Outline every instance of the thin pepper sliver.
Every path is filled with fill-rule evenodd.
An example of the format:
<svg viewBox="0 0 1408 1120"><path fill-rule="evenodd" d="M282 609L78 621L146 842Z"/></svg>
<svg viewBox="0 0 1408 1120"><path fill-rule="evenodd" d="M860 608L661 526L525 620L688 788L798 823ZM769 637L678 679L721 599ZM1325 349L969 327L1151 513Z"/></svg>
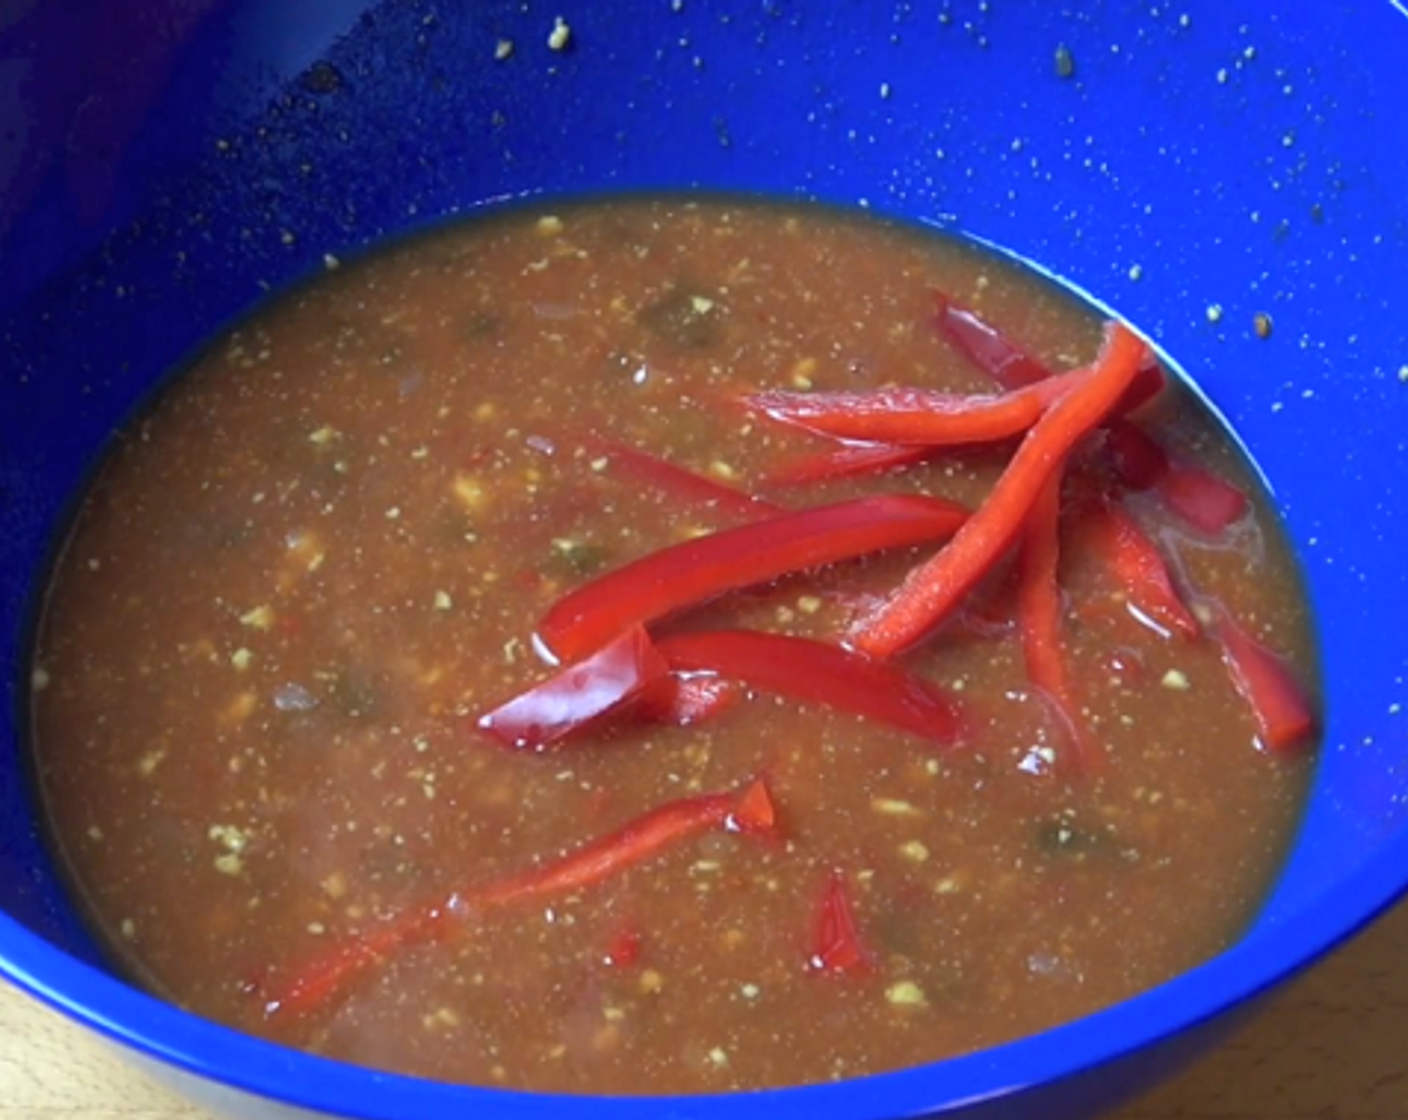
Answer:
<svg viewBox="0 0 1408 1120"><path fill-rule="evenodd" d="M962 306L942 292L934 290L936 312L934 322L940 334L1004 388L1011 391L1053 380L1061 375L970 309ZM1157 395L1166 384L1163 372L1151 349L1146 355L1138 376L1117 412L1123 414L1134 411Z"/></svg>
<svg viewBox="0 0 1408 1120"><path fill-rule="evenodd" d="M1074 513L1073 537L1076 548L1085 550L1121 587L1127 604L1154 625L1170 633L1196 638L1202 628L1180 595L1162 553L1131 515L1116 505L1102 501Z"/></svg>
<svg viewBox="0 0 1408 1120"><path fill-rule="evenodd" d="M484 907L583 889L596 884L646 860L684 839L714 828L737 833L766 833L775 826L776 815L766 785L758 778L740 792L710 794L676 800L643 814L607 835L588 842L554 862L505 878L467 893L469 905Z"/></svg>
<svg viewBox="0 0 1408 1120"><path fill-rule="evenodd" d="M880 495L811 508L724 530L660 549L619 567L567 593L550 608L539 624L536 637L556 658L570 660L589 653L632 625L650 622L741 588L769 581L788 574L888 549L934 541L950 536L968 516L966 508L945 500L915 495Z"/></svg>
<svg viewBox="0 0 1408 1120"><path fill-rule="evenodd" d="M895 386L863 391L805 392L774 390L756 393L744 398L746 406L773 419L838 439L903 446L954 447L998 441L1023 434L1058 398L1081 381L1083 371L1074 370L998 394L959 394L906 386ZM1135 410L1162 390L1165 381L1158 364L1145 364L1114 411L1121 414Z"/></svg>
<svg viewBox="0 0 1408 1120"><path fill-rule="evenodd" d="M1031 426L1053 399L1073 384L1070 374L1001 394L959 394L902 386L867 391L801 392L778 390L756 393L744 399L749 407L779 421L836 438L903 445L953 446L996 441L1018 435Z"/></svg>
<svg viewBox="0 0 1408 1120"><path fill-rule="evenodd" d="M970 310L958 304L942 292L935 291L935 324L940 334L1005 388L1012 389L1033 384L1052 376L1051 369Z"/></svg>
<svg viewBox="0 0 1408 1120"><path fill-rule="evenodd" d="M548 442L579 446L592 460L674 501L686 503L702 511L712 511L743 521L758 520L782 513L784 508L775 503L689 469L642 449L588 430L574 430L554 438Z"/></svg>
<svg viewBox="0 0 1408 1120"><path fill-rule="evenodd" d="M332 946L289 974L263 985L260 993L266 1018L307 1015L328 1004L393 954L413 946L447 941L463 927L462 915L544 896L568 893L590 887L653 858L673 846L714 828L733 833L768 835L776 826L776 810L765 781L756 778L741 790L694 796L669 802L631 820L613 832L587 842L555 860L529 870L454 893L432 905L411 908L365 932Z"/></svg>
<svg viewBox="0 0 1408 1120"><path fill-rule="evenodd" d="M1071 687L1061 640L1063 599L1058 577L1060 550L1061 476L1058 472L1045 483L1033 505L1019 545L1017 569L1017 614L1028 680L1043 693L1057 715L1067 750L1058 753L1057 768L1078 777L1098 768L1101 757L1091 743Z"/></svg>
<svg viewBox="0 0 1408 1120"><path fill-rule="evenodd" d="M914 569L890 599L851 632L848 641L854 648L876 657L890 657L919 642L944 621L1018 538L1028 514L1050 478L1060 473L1073 447L1109 415L1137 375L1149 352L1146 343L1122 324L1110 323L1100 355L1079 384L1060 397L1029 431L986 500L934 557Z"/></svg>
<svg viewBox="0 0 1408 1120"><path fill-rule="evenodd" d="M929 447L858 442L844 444L824 451L801 454L787 459L768 470L761 479L763 485L775 487L790 487L893 470L920 463L934 454L936 450Z"/></svg>
<svg viewBox="0 0 1408 1120"><path fill-rule="evenodd" d="M1205 599L1200 602L1204 612L1211 617L1210 631L1220 648L1224 664L1238 692L1251 708L1257 727L1257 741L1267 751L1278 754L1290 754L1313 745L1317 721L1310 704L1288 665L1274 652L1248 633L1220 601Z"/></svg>
<svg viewBox="0 0 1408 1120"><path fill-rule="evenodd" d="M408 910L370 930L336 945L305 963L295 971L262 986L260 993L266 1018L302 1016L314 1012L340 996L348 986L395 954L417 945L433 943L445 937L451 925L451 914L440 905Z"/></svg>

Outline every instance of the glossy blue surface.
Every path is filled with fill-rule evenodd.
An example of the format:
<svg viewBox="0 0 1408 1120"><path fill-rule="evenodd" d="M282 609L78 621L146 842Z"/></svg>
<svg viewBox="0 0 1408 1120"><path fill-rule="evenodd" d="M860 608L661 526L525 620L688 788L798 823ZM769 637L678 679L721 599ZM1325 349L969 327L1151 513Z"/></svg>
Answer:
<svg viewBox="0 0 1408 1120"><path fill-rule="evenodd" d="M1140 1086L1207 1041L1210 1021L1329 947L1408 886L1408 715L1408 518L1408 149L1395 134L1408 91L1408 16L1388 1L1339 7L1332 23L1236 0L1110 2L1080 12L1016 0L956 0L939 6L763 2L575 5L187 0L128 6L75 0L0 8L0 437L0 911L0 972L113 1038L175 1068L180 1087L235 1116L285 1115L262 1096L327 1114L407 1120L476 1110L482 1116L889 1117L950 1109L977 1117L1076 1116ZM833 1086L730 1098L573 1102L412 1082L299 1056L184 1016L106 976L64 899L36 830L19 742L25 625L55 524L106 436L167 366L268 289L381 235L492 201L532 193L691 185L751 189L862 204L984 238L1032 259L1140 325L1174 356L1239 433L1282 505L1320 620L1329 725L1312 808L1284 877L1256 927L1233 951L1141 998L1057 1031L938 1066ZM571 49L557 54L545 42L558 13L574 28ZM1274 316L1274 337L1258 341L1250 324L1259 310ZM1056 44L1072 50L1074 77L1055 76ZM510 59L493 60L499 38L515 43Z"/></svg>

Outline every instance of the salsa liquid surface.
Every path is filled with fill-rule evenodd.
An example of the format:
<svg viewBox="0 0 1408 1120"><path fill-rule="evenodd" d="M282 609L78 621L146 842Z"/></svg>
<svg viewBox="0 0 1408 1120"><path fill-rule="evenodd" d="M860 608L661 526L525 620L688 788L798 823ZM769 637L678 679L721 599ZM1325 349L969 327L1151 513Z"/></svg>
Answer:
<svg viewBox="0 0 1408 1120"><path fill-rule="evenodd" d="M952 293L1061 371L1092 360L1100 326L1087 309L1006 263L950 241L830 211L725 200L616 200L493 217L396 244L281 296L210 347L117 441L82 507L54 575L34 657L34 748L53 835L94 924L132 978L198 1014L335 1058L445 1080L591 1093L696 1092L815 1082L913 1065L1042 1030L1154 986L1225 948L1248 923L1290 841L1311 763L1257 750L1254 723L1211 643L1165 636L1142 624L1080 555L1063 555L1065 648L1086 722L1109 764L1080 782L1052 774L1062 731L1027 681L1016 633L974 610L904 661L964 704L965 741L948 748L830 709L754 693L718 718L679 728L620 720L545 754L504 750L475 731L478 714L548 674L530 645L535 622L564 590L649 550L737 522L728 511L651 485L601 449L612 440L749 491L778 463L825 443L739 409L737 394L757 388L868 389L892 382L979 393L994 387L932 328L932 289ZM576 894L465 915L457 937L390 953L338 999L303 1016L267 1015L261 981L428 899L539 865L663 803L766 773L785 826L776 842L710 832ZM1230 605L1247 628L1312 678L1312 638L1293 562L1261 493L1251 514L1214 539L1189 530L1145 494L1128 505L1185 578ZM843 633L859 602L886 594L933 547L905 549L733 595L665 627L748 626L824 638ZM870 492L920 492L980 503L1012 445L938 457L905 471L767 493L795 508ZM837 977L807 969L820 897L832 874L844 876L871 970ZM1146 423L1167 444L1254 491L1223 433L1188 401L1163 399Z"/></svg>

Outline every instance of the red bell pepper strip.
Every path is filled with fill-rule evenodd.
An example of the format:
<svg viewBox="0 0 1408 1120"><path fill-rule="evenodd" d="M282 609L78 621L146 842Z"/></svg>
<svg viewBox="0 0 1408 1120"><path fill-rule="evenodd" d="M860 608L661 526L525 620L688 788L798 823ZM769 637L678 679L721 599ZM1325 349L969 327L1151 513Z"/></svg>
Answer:
<svg viewBox="0 0 1408 1120"><path fill-rule="evenodd" d="M451 925L449 912L438 906L411 910L337 946L312 960L280 983L264 984L262 991L264 1016L286 1015L299 1016L313 1011L336 997L352 982L397 952L416 945L438 941L446 935Z"/></svg>
<svg viewBox="0 0 1408 1120"><path fill-rule="evenodd" d="M265 1016L308 1013L327 1003L397 950L416 944L438 943L450 939L462 927L457 914L588 888L649 860L672 846L711 829L750 834L768 834L776 825L776 811L766 784L757 778L742 791L710 794L677 800L659 807L543 866L453 894L446 901L408 911L371 931L352 938L320 956L281 983L264 986Z"/></svg>
<svg viewBox="0 0 1408 1120"><path fill-rule="evenodd" d="M960 723L955 704L934 684L897 667L856 654L835 645L803 638L757 631L723 630L686 633L661 639L656 647L673 670L714 673L768 692L853 713L949 746L959 737Z"/></svg>
<svg viewBox="0 0 1408 1120"><path fill-rule="evenodd" d="M743 587L772 580L781 576L886 549L930 541L951 535L968 515L963 507L940 499L909 495L880 495L783 514L769 520L729 529L666 547L615 569L569 592L552 606L539 624L538 639L556 656L566 659L582 656L634 624L648 622Z"/></svg>
<svg viewBox="0 0 1408 1120"><path fill-rule="evenodd" d="M1174 460L1141 426L1127 419L1111 422L1107 444L1123 482L1135 490L1153 489L1168 507L1193 526L1209 534L1217 534L1245 513L1248 502L1243 491L1201 468ZM939 293L935 293L937 309L935 320L941 334L1005 388L1016 389L1053 376L1053 371L972 312ZM1124 414L1138 408L1137 396L1118 412Z"/></svg>
<svg viewBox="0 0 1408 1120"><path fill-rule="evenodd" d="M774 516L784 511L782 506L676 464L650 453L591 432L575 431L561 438L561 442L574 443L582 448L592 460L604 459L611 469L666 496L687 503L693 507L711 510L742 520L755 520Z"/></svg>
<svg viewBox="0 0 1408 1120"><path fill-rule="evenodd" d="M852 645L871 656L889 657L913 645L941 623L1018 538L1027 516L1049 479L1059 475L1073 447L1105 419L1137 374L1148 352L1144 342L1119 322L1109 325L1101 353L1080 384L1058 399L1027 434L986 500L935 556L912 571L898 591L851 635Z"/></svg>
<svg viewBox="0 0 1408 1120"><path fill-rule="evenodd" d="M1055 371L969 309L959 305L942 292L935 290L935 323L941 335L955 346L972 362L1006 389L1014 390L1058 377ZM1165 385L1165 378L1155 355L1150 351L1146 355L1138 377L1116 413L1122 415L1132 412L1158 395Z"/></svg>
<svg viewBox="0 0 1408 1120"><path fill-rule="evenodd" d="M1061 643L1062 594L1058 581L1060 546L1060 475L1054 475L1045 483L1032 508L1021 539L1018 557L1017 612L1028 679L1046 696L1059 718L1070 750L1068 758L1058 755L1058 767L1078 776L1097 768L1099 760L1087 734L1072 693Z"/></svg>
<svg viewBox="0 0 1408 1120"><path fill-rule="evenodd" d="M475 726L507 747L540 750L623 704L667 675L668 668L639 624L627 626L609 642L583 660L562 669L550 677L479 717Z"/></svg>
<svg viewBox="0 0 1408 1120"><path fill-rule="evenodd" d="M758 778L739 795L734 792L704 795L677 800L644 814L614 832L586 844L553 863L512 876L471 892L467 897L471 904L484 907L548 895L568 893L596 884L646 860L689 837L716 828L735 833L765 834L775 826L775 810L766 785Z"/></svg>
<svg viewBox="0 0 1408 1120"><path fill-rule="evenodd" d="M970 310L957 304L942 292L935 291L935 324L940 334L975 364L989 374L1004 388L1015 389L1042 381L1052 376L1051 368L1017 345Z"/></svg>
<svg viewBox="0 0 1408 1120"><path fill-rule="evenodd" d="M1252 710L1258 729L1258 739L1263 748L1273 753L1288 754L1309 746L1316 729L1316 720L1308 700L1286 663L1275 653L1247 633L1220 602L1204 600L1214 620L1210 629L1221 649L1222 659L1237 690Z"/></svg>
<svg viewBox="0 0 1408 1120"><path fill-rule="evenodd" d="M801 485L880 472L919 463L932 456L936 449L922 446L899 446L855 442L822 452L802 454L781 463L767 472L762 480L766 486L781 487Z"/></svg>
<svg viewBox="0 0 1408 1120"><path fill-rule="evenodd" d="M1058 399L1083 379L1084 371L1075 369L1001 394L959 394L902 386L869 391L821 392L804 393L780 390L757 393L745 398L746 405L776 420L836 438L886 444L950 447L998 441L1022 434ZM1163 374L1157 363L1143 366L1114 411L1119 415L1138 407L1163 388Z"/></svg>
<svg viewBox="0 0 1408 1120"><path fill-rule="evenodd" d="M863 944L847 892L844 878L839 871L833 870L824 887L816 914L812 951L807 960L808 969L818 974L843 975L868 972L873 964L873 958Z"/></svg>
<svg viewBox="0 0 1408 1120"><path fill-rule="evenodd" d="M633 715L651 722L683 727L692 725L717 716L735 705L743 698L740 686L735 682L707 674L688 674L671 672L643 691L632 708Z"/></svg>
<svg viewBox="0 0 1408 1120"><path fill-rule="evenodd" d="M959 394L903 386L867 391L818 392L767 391L749 395L744 403L774 419L834 438L881 443L935 446L950 446L997 441L1021 434L1035 422L1052 400L1074 384L1069 374L1002 394Z"/></svg>
<svg viewBox="0 0 1408 1120"><path fill-rule="evenodd" d="M1239 488L1204 469L1177 459L1138 425L1128 421L1111 424L1105 441L1119 480L1132 490L1153 489L1168 507L1190 525L1210 535L1218 534L1244 515L1249 501Z"/></svg>
<svg viewBox="0 0 1408 1120"><path fill-rule="evenodd" d="M1177 591L1165 560L1158 547L1128 513L1113 505L1103 502L1080 511L1075 518L1075 544L1089 552L1123 589L1128 605L1149 621L1168 632L1196 638L1202 628Z"/></svg>

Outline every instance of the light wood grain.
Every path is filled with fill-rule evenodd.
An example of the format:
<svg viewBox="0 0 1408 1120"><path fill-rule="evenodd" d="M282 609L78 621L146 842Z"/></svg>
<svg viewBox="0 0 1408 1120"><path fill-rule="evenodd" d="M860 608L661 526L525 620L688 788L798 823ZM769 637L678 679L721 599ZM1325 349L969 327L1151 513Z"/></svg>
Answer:
<svg viewBox="0 0 1408 1120"><path fill-rule="evenodd" d="M1406 1120L1408 1112L1408 905L1400 905L1378 924L1289 987L1260 1018L1189 1071L1118 1112L1107 1120ZM208 1120L208 1115L146 1079L75 1026L0 983L0 1120Z"/></svg>
<svg viewBox="0 0 1408 1120"><path fill-rule="evenodd" d="M83 1030L0 982L0 1120L208 1120L204 1111L181 1101L127 1065Z"/></svg>

